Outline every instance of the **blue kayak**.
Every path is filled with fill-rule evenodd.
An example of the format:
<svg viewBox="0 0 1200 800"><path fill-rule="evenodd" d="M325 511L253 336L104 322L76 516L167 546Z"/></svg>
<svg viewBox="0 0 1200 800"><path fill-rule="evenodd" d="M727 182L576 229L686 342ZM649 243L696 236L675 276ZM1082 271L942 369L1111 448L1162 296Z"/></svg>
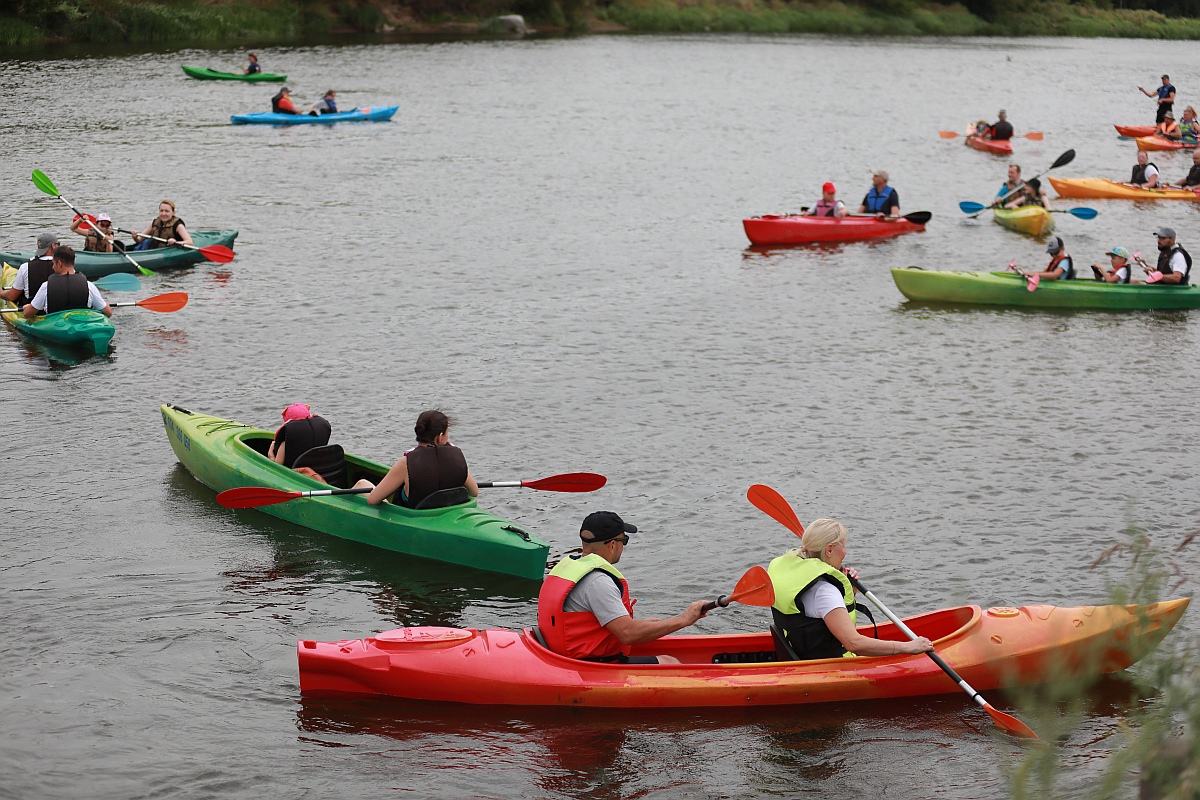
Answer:
<svg viewBox="0 0 1200 800"><path fill-rule="evenodd" d="M355 109L350 111L315 116L307 114L296 115L267 112L230 116L232 124L259 124L282 125L309 124L329 124L344 121L383 121L390 120L398 110L398 106L372 107Z"/></svg>

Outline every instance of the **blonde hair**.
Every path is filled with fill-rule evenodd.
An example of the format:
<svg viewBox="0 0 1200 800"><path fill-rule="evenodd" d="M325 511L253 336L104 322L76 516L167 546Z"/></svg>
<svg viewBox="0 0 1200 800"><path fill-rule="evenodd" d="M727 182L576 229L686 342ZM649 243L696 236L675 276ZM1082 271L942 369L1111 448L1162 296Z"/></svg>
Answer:
<svg viewBox="0 0 1200 800"><path fill-rule="evenodd" d="M840 522L833 519L822 518L814 521L807 527L803 535L799 555L804 558L815 558L820 559L827 547L832 544L846 542L848 531Z"/></svg>
<svg viewBox="0 0 1200 800"><path fill-rule="evenodd" d="M168 199L164 199L160 201L160 207L164 204L169 205L172 211L176 211L176 207L175 203Z"/></svg>

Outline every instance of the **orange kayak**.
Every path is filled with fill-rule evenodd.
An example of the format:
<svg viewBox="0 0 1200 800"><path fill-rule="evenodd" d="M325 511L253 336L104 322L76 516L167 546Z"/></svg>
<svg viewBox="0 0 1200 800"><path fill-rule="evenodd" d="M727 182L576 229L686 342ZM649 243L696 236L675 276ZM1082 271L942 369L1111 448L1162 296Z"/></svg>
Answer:
<svg viewBox="0 0 1200 800"><path fill-rule="evenodd" d="M541 645L534 630L470 629L419 627L393 630L369 638L328 643L301 639L297 646L301 692L309 695L330 694L386 695L417 700L517 706L668 707L772 706L953 693L961 688L925 655L838 658L806 661L779 661L771 633L669 637L633 648L633 655L674 655L680 665L628 665L581 661L554 654ZM1174 626L1190 602L1186 598L1144 606L1092 606L1069 608L1042 605L1008 608L954 607L905 619L915 633L933 639L936 652L977 690L1043 682L1049 678L1097 676L1122 670L1148 654ZM878 626L879 639L904 640L904 635L890 622ZM873 628L866 625L859 630L870 637Z"/></svg>
<svg viewBox="0 0 1200 800"><path fill-rule="evenodd" d="M984 152L1001 155L1011 155L1013 151L1011 140L995 140L983 138L976 136L969 136L965 139L967 145Z"/></svg>
<svg viewBox="0 0 1200 800"><path fill-rule="evenodd" d="M902 218L892 221L878 220L873 216L822 217L793 215L766 215L743 219L744 230L751 243L757 245L776 245L850 241L883 238L905 233L925 230L925 225L912 223Z"/></svg>
<svg viewBox="0 0 1200 800"><path fill-rule="evenodd" d="M1135 138L1151 136L1155 133L1156 125L1134 125L1130 126L1114 125L1115 128L1120 136L1131 138Z"/></svg>
<svg viewBox="0 0 1200 800"><path fill-rule="evenodd" d="M1160 151L1186 149L1193 149L1197 147L1197 143L1187 143L1154 135L1152 136L1139 137L1135 139L1138 150L1147 151Z"/></svg>

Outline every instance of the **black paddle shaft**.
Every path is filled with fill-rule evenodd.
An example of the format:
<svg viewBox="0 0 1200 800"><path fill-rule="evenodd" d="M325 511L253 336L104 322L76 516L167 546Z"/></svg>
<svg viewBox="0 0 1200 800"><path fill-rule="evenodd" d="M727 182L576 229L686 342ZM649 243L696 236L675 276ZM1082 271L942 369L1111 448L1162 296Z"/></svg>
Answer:
<svg viewBox="0 0 1200 800"><path fill-rule="evenodd" d="M725 595L721 595L715 601L711 601L707 603L702 607L702 611L706 614L718 607L725 608L729 606L729 601Z"/></svg>

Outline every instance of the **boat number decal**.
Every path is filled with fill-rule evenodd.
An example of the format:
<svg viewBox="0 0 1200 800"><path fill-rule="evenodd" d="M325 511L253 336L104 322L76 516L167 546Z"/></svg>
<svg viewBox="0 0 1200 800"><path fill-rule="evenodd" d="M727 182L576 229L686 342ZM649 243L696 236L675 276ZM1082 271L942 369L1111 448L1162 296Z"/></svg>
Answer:
<svg viewBox="0 0 1200 800"><path fill-rule="evenodd" d="M182 445L184 449L190 452L190 439L175 422L164 413L163 416L165 426L169 434L174 436Z"/></svg>

